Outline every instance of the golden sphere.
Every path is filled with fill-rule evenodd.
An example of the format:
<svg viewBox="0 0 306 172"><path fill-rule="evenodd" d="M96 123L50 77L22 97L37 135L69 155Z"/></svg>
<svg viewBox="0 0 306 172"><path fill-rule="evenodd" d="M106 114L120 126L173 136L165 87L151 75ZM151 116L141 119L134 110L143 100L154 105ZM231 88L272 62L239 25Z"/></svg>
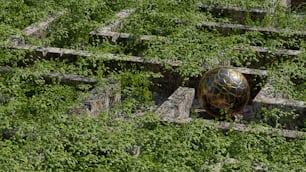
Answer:
<svg viewBox="0 0 306 172"><path fill-rule="evenodd" d="M250 95L250 88L247 80L244 75L230 67L220 67L209 70L205 73L201 78L198 86L197 95L201 107L205 109L207 113L217 118L223 118L227 115L231 115L229 116L232 117L243 109L247 103L249 99Z"/></svg>

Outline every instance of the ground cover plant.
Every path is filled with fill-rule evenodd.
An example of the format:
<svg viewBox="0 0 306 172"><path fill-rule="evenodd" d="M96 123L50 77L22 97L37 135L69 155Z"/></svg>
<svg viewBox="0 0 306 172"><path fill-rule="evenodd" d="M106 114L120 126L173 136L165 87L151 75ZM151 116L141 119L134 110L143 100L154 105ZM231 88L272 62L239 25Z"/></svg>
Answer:
<svg viewBox="0 0 306 172"><path fill-rule="evenodd" d="M162 41L158 38L154 41L150 42L150 46L144 52L142 49L138 55L153 58L171 60L183 60L186 65L179 69L182 74L189 77L200 73L201 69L196 67L192 68L188 67L193 65L206 64L212 66L218 61L225 65L231 61L237 66L250 67L254 64L256 68L271 70L271 73L280 73L285 78L286 75L291 79L296 78L302 82L291 83L289 78L289 85L297 88L290 88L288 92L295 92L296 97L290 94L291 99L305 100L300 95L304 95L305 75L304 71L305 67L305 40L301 39L297 39L267 38L264 34L257 32L248 32L244 34L224 36L216 32L200 31L195 27L205 21L215 21L220 22L220 20L208 14L199 13L197 6L198 2L171 2L175 5L169 5L170 2L153 3L148 1L140 7L139 12L126 21L120 32L132 33L136 35L156 35L166 37L166 41ZM257 26L266 25L275 26L274 22L280 20L276 25L293 26L287 23L291 21L295 23L294 28L304 30L305 28L305 17L300 20L294 20L290 14L284 12L282 8L266 23L258 23ZM242 52L232 51L233 47L239 46L261 46L269 48L273 51L270 56L261 57L253 50ZM302 52L302 56L295 58L278 57L274 60L274 55L273 50L278 49L286 49L289 47L298 47ZM287 74L281 69L288 65ZM173 11L178 11L179 15L173 14ZM183 21L183 24L177 24L177 21ZM261 58L266 58L264 65ZM284 79L288 82L288 78ZM251 23L253 25L257 23ZM297 89L299 87L303 89ZM284 90L278 92L283 92Z"/></svg>
<svg viewBox="0 0 306 172"><path fill-rule="evenodd" d="M161 0L123 1L101 0L96 1L78 0L60 1L54 0L40 1L22 0L7 1L1 0L0 23L0 66L10 66L14 71L5 74L0 72L0 169L4 171L44 171L48 170L83 171L215 171L218 164L225 162L221 170L228 171L299 171L305 170L306 152L306 138L287 139L276 135L230 131L226 132L207 126L198 113L192 113L192 123L178 124L161 122L154 114L155 103L152 99L155 93L151 91L152 78L162 77L160 73L149 72L145 68L137 66L127 67L119 63L120 69L108 68L100 58L91 57L61 58L51 57L47 60L21 50L14 50L3 47L10 44L9 40L13 34L20 36L29 44L86 50L97 53L119 53L123 59L125 55L136 55L160 61L167 67L167 61L180 60L184 62L176 71L186 78L199 76L206 66L217 66L216 62L226 65L230 64L241 67L253 67L269 70L270 80L275 81L273 89L278 96L294 100L306 101L305 84L305 58L305 40L296 39L284 40L280 38L267 38L260 33L250 32L225 36L216 31L200 30L196 27L204 21L233 22L227 18L219 18L208 13L198 12L199 3L212 3L228 6L237 6L248 9L262 7L267 10L275 2L250 0L246 1L191 1ZM56 80L47 82L40 75L49 72L81 75L97 79L110 78L120 80L121 86L122 101L111 109L110 113L101 113L99 117L95 118L67 114L70 108L77 106L84 97L88 96L92 86L86 84L71 86L61 84ZM92 40L87 33L101 27L119 11L127 8L137 8L138 10L128 18L118 32L127 32L136 35L136 40L115 44L109 41ZM67 12L48 27L49 37L42 39L34 39L20 32L27 26L52 12L63 10ZM285 48L289 45L296 46L301 52L301 56L276 59L273 51L268 56L262 57L252 50L240 53L231 49L235 46L254 46L254 45L267 47L273 50ZM262 117L261 122L249 124L254 128L264 126L270 127L267 123L273 119L275 128L284 128L282 120L297 116L292 112L283 112L277 109L270 111L264 109L257 115ZM279 15L276 26L282 28L290 23L292 28L305 29L305 18L289 20L293 15L277 8ZM261 23L249 21L245 24L264 26L275 23L276 19L272 17ZM143 43L137 38L144 34L159 36L154 40ZM262 64L263 58L273 59L270 63ZM235 159L235 163L227 163L231 159ZM306 128L300 128L302 132Z"/></svg>

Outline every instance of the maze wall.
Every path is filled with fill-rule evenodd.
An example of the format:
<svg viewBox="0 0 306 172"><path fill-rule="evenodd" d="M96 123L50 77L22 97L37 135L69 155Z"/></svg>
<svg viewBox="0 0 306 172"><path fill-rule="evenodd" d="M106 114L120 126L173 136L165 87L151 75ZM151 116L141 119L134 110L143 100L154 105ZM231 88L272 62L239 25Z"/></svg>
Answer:
<svg viewBox="0 0 306 172"><path fill-rule="evenodd" d="M261 59L264 61L256 64L251 64L252 68L244 67L234 67L237 70L244 74L250 83L252 97L244 111L240 114L243 121L255 122L258 120L256 114L264 107L268 109L278 108L287 111L294 111L300 115L296 118L288 121L287 130L275 129L267 131L265 128L252 128L247 125L237 122L233 124L226 122L215 121L206 117L204 110L199 108L195 96L195 92L200 76L196 77L190 77L188 81L184 81L183 76L173 70L183 64L183 61L177 60L167 62L168 68L160 61L136 56L107 53L100 54L88 51L62 48L56 47L44 47L36 45L31 45L25 42L19 36L11 36L10 45L6 48L23 50L34 56L47 59L54 58L71 58L80 57L84 58L93 57L99 58L105 60L105 64L111 68L118 68L117 63L123 63L127 66L134 64L141 66L150 71L162 73L164 77L158 79L154 79L156 86L151 89L164 97L170 96L156 109L156 113L163 121L183 123L193 121L189 113L193 111L204 115L203 119L208 125L225 130L233 129L237 131L248 132L261 132L269 134L278 134L288 138L295 138L299 136L306 136L304 132L292 130L305 127L304 125L306 112L306 102L302 101L285 99L274 95L270 88L274 84L269 82L269 73L264 69L262 69L262 63L268 63L269 59ZM201 4L198 9L203 12L207 12L220 17L227 16L237 23L229 24L208 21L204 22L198 27L199 31L203 30L220 33L225 35L236 34L255 31L272 38L287 35L281 39L299 38L299 40L306 40L306 31L291 31L291 34L285 34L289 30L243 25L247 15L253 20L262 20L270 13L262 10L246 10L235 7L212 6L205 4ZM84 100L82 106L74 108L68 113L86 114L90 116L96 116L103 112L108 112L109 108L120 101L120 82L105 78L102 82L106 82L109 86L101 88L96 86L97 80L88 77L70 74L51 73L41 74L47 80L51 78L57 78L64 84L72 84L85 83L93 85L92 94L88 99ZM165 40L167 37L156 35L138 35L136 36L131 33L126 33L118 32L123 26L125 21L134 13L137 13L137 9L124 9L115 15L113 20L107 22L104 27L100 28L88 33L93 40L99 39L117 44L123 44L130 40L137 39L144 44L157 39ZM233 47L233 51L254 51L261 56L273 52L276 60L279 57L289 58L298 56L302 53L298 47L289 46L285 49L270 50L269 48L258 46L252 46L248 47ZM23 33L34 38L39 39L48 37L48 25L66 12L58 12L24 29ZM0 73L6 73L12 71L11 67L3 66L0 69ZM266 83L259 89L255 89L255 85L262 81ZM203 72L211 67L205 64L202 64ZM236 66L230 61L225 64ZM298 2L292 1L292 6L298 4ZM185 21L178 21L178 24L185 24ZM216 65L224 64L225 62L220 63L216 61Z"/></svg>

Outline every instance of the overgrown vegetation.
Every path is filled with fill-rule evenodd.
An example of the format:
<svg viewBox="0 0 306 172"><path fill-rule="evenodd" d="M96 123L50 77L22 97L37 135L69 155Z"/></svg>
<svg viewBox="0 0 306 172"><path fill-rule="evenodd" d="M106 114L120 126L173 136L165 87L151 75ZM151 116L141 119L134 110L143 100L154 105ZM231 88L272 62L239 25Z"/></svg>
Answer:
<svg viewBox="0 0 306 172"><path fill-rule="evenodd" d="M4 74L0 72L0 148L0 169L4 171L43 171L47 170L90 171L213 171L216 164L234 158L238 162L222 166L224 171L254 171L257 165L264 171L303 171L305 167L306 153L305 137L290 140L277 136L271 136L258 133L238 133L234 131L223 132L217 129L206 126L201 117L194 114L193 122L186 124L161 123L154 113L154 94L151 90L152 79L161 77L160 73L148 72L145 68L137 66L128 67L117 63L118 69L107 67L104 61L95 57L85 58L60 58L52 57L47 60L21 50L14 50L3 47L10 44L9 39L16 34L26 43L30 44L92 51L96 53L110 53L135 55L160 61L165 65L170 61L181 60L184 64L175 70L187 79L191 77L199 76L207 66L230 65L269 70L269 81L273 81L273 92L278 97L306 101L305 39L270 37L258 32L250 32L225 36L216 31L200 30L198 26L205 21L230 23L235 21L228 18L222 18L198 11L198 4L205 3L214 5L235 6L251 9L260 7L265 10L270 9L276 1L242 0L223 1L219 0L179 0L158 0L126 1L98 0L94 1L80 0L59 1L55 0L0 0L0 66L10 66L14 71ZM108 113L103 113L97 118L82 117L74 115L67 115L68 110L77 105L89 94L92 87L86 84L73 86L61 85L58 80L46 81L40 74L51 72L82 75L97 79L109 77L121 81L122 102L118 104ZM118 32L127 32L135 35L136 39L123 43L115 44L106 40L92 40L87 33L101 27L119 11L128 8L137 8L138 10L128 18ZM295 11L288 12L281 8L276 8L276 15L267 18L261 22L245 21L247 25L266 26L305 30L305 17L297 16ZM66 11L63 15L48 27L49 35L43 39L34 39L22 33L22 29L55 11ZM257 126L271 124L277 128L286 128L286 121L296 117L295 112L283 112L277 108L271 111L264 110L258 115L263 118ZM264 56L252 50L238 53L233 47L260 46L271 48L271 52ZM295 47L301 51L300 55L295 57L285 56L276 58L274 50ZM159 36L154 40L143 43L137 38L143 34ZM259 82L257 88L265 83Z"/></svg>

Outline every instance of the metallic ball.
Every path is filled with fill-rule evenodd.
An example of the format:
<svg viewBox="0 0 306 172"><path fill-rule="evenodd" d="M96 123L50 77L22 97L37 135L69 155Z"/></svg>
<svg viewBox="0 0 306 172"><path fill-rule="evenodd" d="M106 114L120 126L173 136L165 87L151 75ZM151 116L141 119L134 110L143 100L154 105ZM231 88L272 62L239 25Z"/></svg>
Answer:
<svg viewBox="0 0 306 172"><path fill-rule="evenodd" d="M225 115L230 115L230 117L234 117L234 115L241 111L247 103L249 99L250 95L250 88L248 82L244 76L244 75L237 71L229 67L219 67L210 70L206 72L200 80L198 87L197 94L201 107L205 109L207 113L217 118L223 118L227 116Z"/></svg>

